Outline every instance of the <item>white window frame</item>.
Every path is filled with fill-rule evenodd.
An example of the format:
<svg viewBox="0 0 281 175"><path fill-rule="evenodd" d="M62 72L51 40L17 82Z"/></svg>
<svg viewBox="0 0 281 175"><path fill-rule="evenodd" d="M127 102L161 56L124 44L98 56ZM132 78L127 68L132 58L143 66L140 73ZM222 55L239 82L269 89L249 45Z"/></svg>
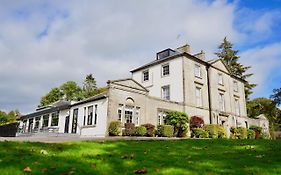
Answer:
<svg viewBox="0 0 281 175"><path fill-rule="evenodd" d="M162 75L163 77L171 75L170 74L170 68L169 64L166 64L162 65ZM168 70L165 70L164 67L168 67Z"/></svg>
<svg viewBox="0 0 281 175"><path fill-rule="evenodd" d="M218 73L218 84L220 85L224 85L223 74L222 73Z"/></svg>
<svg viewBox="0 0 281 175"><path fill-rule="evenodd" d="M238 86L238 82L237 81L233 81L233 88L235 92L237 92L239 91L238 88L239 90Z"/></svg>
<svg viewBox="0 0 281 175"><path fill-rule="evenodd" d="M149 70L146 70L142 72L142 78L143 82L149 81ZM147 75L144 74L148 73L147 74Z"/></svg>
<svg viewBox="0 0 281 175"><path fill-rule="evenodd" d="M196 107L202 107L203 106L202 93L202 88L197 86L195 89L196 104Z"/></svg>
<svg viewBox="0 0 281 175"><path fill-rule="evenodd" d="M239 99L237 98L234 99L235 107L235 114L238 116L240 116L240 108Z"/></svg>
<svg viewBox="0 0 281 175"><path fill-rule="evenodd" d="M123 104L119 104L119 106L117 110L118 120L118 121L123 122L123 107L124 105Z"/></svg>
<svg viewBox="0 0 281 175"><path fill-rule="evenodd" d="M224 94L223 93L219 93L219 110L223 112L225 112L225 101Z"/></svg>
<svg viewBox="0 0 281 175"><path fill-rule="evenodd" d="M201 70L201 66L197 64L195 64L194 71L194 76L198 78L202 78Z"/></svg>
<svg viewBox="0 0 281 175"><path fill-rule="evenodd" d="M164 85L166 86L162 86L161 89L162 99L169 100L170 100L170 96L171 98L170 93L170 85ZM168 91L168 93L166 92L165 91L166 88Z"/></svg>

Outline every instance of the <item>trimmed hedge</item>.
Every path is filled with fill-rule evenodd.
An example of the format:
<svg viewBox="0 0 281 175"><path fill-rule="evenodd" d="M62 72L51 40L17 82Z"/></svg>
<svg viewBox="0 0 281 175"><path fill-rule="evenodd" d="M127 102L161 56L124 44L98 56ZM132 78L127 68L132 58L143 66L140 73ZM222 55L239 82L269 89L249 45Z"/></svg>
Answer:
<svg viewBox="0 0 281 175"><path fill-rule="evenodd" d="M238 139L247 139L248 134L247 133L247 128L242 127L238 127L237 129L238 133Z"/></svg>
<svg viewBox="0 0 281 175"><path fill-rule="evenodd" d="M255 139L255 131L251 129L248 129L247 132L248 137L246 138L251 139Z"/></svg>
<svg viewBox="0 0 281 175"><path fill-rule="evenodd" d="M209 136L209 138L226 138L226 132L224 127L216 124L208 124L210 125L205 125L204 128L204 130L208 132Z"/></svg>
<svg viewBox="0 0 281 175"><path fill-rule="evenodd" d="M134 133L135 124L133 123L125 123L125 129L123 135L128 136L132 136Z"/></svg>
<svg viewBox="0 0 281 175"><path fill-rule="evenodd" d="M134 136L145 136L147 133L147 129L143 126L136 126L134 129Z"/></svg>
<svg viewBox="0 0 281 175"><path fill-rule="evenodd" d="M108 131L110 136L117 136L121 135L121 130L122 132L121 127L121 122L119 121L112 121L109 126Z"/></svg>
<svg viewBox="0 0 281 175"><path fill-rule="evenodd" d="M0 127L0 136L3 137L15 137L17 132L19 123L17 122L12 122L14 123L2 124Z"/></svg>
<svg viewBox="0 0 281 175"><path fill-rule="evenodd" d="M209 133L201 128L193 128L192 131L192 137L195 138L208 138L209 137Z"/></svg>
<svg viewBox="0 0 281 175"><path fill-rule="evenodd" d="M161 137L172 137L174 133L174 127L171 125L158 125L157 128L157 135Z"/></svg>
<svg viewBox="0 0 281 175"><path fill-rule="evenodd" d="M155 135L155 126L151 124L148 123L146 124L141 125L144 126L146 128L147 132L147 134L145 134L149 137L154 137Z"/></svg>

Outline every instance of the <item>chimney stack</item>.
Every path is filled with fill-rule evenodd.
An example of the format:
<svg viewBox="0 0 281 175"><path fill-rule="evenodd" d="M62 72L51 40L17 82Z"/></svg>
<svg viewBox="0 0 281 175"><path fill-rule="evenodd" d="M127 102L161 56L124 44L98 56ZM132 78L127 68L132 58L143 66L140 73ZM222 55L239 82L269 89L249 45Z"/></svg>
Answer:
<svg viewBox="0 0 281 175"><path fill-rule="evenodd" d="M181 53L190 53L190 45L186 44L176 49L176 51L177 51Z"/></svg>
<svg viewBox="0 0 281 175"><path fill-rule="evenodd" d="M205 61L205 53L202 49L201 52L194 55L196 57L200 59L201 60Z"/></svg>

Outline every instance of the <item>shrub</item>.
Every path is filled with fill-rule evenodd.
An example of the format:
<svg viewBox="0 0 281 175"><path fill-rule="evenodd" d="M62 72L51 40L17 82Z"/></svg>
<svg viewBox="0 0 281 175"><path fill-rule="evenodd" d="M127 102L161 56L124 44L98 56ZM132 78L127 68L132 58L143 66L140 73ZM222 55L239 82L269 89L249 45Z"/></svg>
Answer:
<svg viewBox="0 0 281 175"><path fill-rule="evenodd" d="M233 127L231 127L230 130L231 133L230 136L231 139L238 139L239 135L238 129Z"/></svg>
<svg viewBox="0 0 281 175"><path fill-rule="evenodd" d="M145 136L147 132L147 129L143 126L136 126L134 129L134 133L132 133L136 136Z"/></svg>
<svg viewBox="0 0 281 175"><path fill-rule="evenodd" d="M209 136L208 132L204 130L201 128L193 128L192 131L192 137L199 138L208 138Z"/></svg>
<svg viewBox="0 0 281 175"><path fill-rule="evenodd" d="M125 123L125 127L124 134L126 136L132 136L134 133L134 127L135 127L134 123Z"/></svg>
<svg viewBox="0 0 281 175"><path fill-rule="evenodd" d="M108 131L110 136L117 136L121 134L121 122L119 121L112 121L109 126Z"/></svg>
<svg viewBox="0 0 281 175"><path fill-rule="evenodd" d="M261 132L260 137L260 139L270 139L270 135L264 132Z"/></svg>
<svg viewBox="0 0 281 175"><path fill-rule="evenodd" d="M219 125L217 125L218 137L219 138L226 138L226 131L224 127Z"/></svg>
<svg viewBox="0 0 281 175"><path fill-rule="evenodd" d="M247 128L242 127L238 127L237 129L238 133L238 139L247 139Z"/></svg>
<svg viewBox="0 0 281 175"><path fill-rule="evenodd" d="M184 112L172 111L166 113L166 124L174 126L174 135L178 137L184 137L186 135L188 128L188 117Z"/></svg>
<svg viewBox="0 0 281 175"><path fill-rule="evenodd" d="M144 126L146 128L147 132L147 134L145 134L149 137L153 137L155 134L155 126L151 124L148 123L146 124L141 125Z"/></svg>
<svg viewBox="0 0 281 175"><path fill-rule="evenodd" d="M218 132L217 125L213 124L208 124L210 125L205 125L204 128L204 130L208 132L209 136L209 138L218 138Z"/></svg>
<svg viewBox="0 0 281 175"><path fill-rule="evenodd" d="M247 131L248 139L255 139L255 131L251 129L248 129Z"/></svg>
<svg viewBox="0 0 281 175"><path fill-rule="evenodd" d="M174 133L174 127L171 125L158 125L157 128L157 132L158 136L167 137L172 137Z"/></svg>
<svg viewBox="0 0 281 175"><path fill-rule="evenodd" d="M191 130L193 128L202 128L204 125L204 120L200 117L196 116L192 116L194 117L191 117L190 122L190 126Z"/></svg>
<svg viewBox="0 0 281 175"><path fill-rule="evenodd" d="M251 125L249 129L251 129L255 131L255 138L258 139L260 138L260 135L262 131L262 127L256 126L257 125L252 125L252 127Z"/></svg>

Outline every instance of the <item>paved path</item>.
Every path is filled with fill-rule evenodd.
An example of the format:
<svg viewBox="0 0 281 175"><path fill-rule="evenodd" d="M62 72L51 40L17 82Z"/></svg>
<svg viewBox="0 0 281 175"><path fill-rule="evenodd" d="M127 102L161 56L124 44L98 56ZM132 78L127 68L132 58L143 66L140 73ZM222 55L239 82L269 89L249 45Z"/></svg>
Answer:
<svg viewBox="0 0 281 175"><path fill-rule="evenodd" d="M185 138L175 138L155 137L112 137L88 137L70 136L32 136L28 137L0 137L0 142L3 141L11 141L30 142L34 142L53 143L74 142L75 141L96 141L115 140L178 140L187 139Z"/></svg>

